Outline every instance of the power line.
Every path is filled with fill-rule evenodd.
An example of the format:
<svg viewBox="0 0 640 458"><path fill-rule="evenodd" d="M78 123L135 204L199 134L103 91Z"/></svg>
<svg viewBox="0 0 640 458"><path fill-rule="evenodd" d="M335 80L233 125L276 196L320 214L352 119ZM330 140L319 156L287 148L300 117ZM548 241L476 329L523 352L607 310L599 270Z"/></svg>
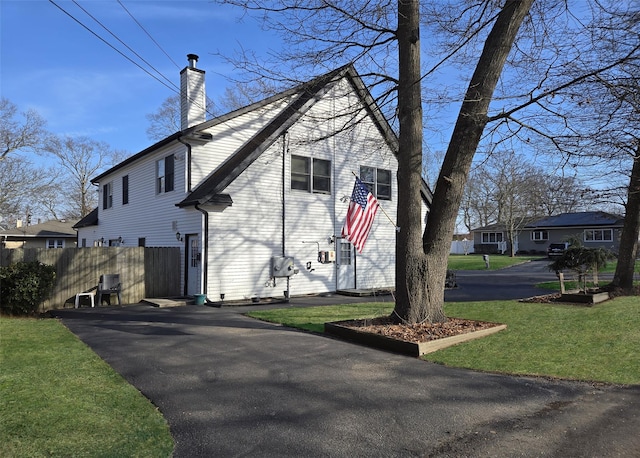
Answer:
<svg viewBox="0 0 640 458"><path fill-rule="evenodd" d="M75 5L77 6L86 14L97 23L113 37L147 65L159 75L167 81L177 89L177 86L168 78L164 75L151 64L141 56L134 50L124 42L110 30L100 21L91 14L84 8L75 0L72 0Z"/></svg>
<svg viewBox="0 0 640 458"><path fill-rule="evenodd" d="M176 68L180 69L180 67L162 47L150 34L140 23L133 15L124 5L120 0L117 0L120 5L129 15L132 19L146 34L151 40L169 59L176 67Z"/></svg>
<svg viewBox="0 0 640 458"><path fill-rule="evenodd" d="M172 87L151 73L146 69L141 66L131 58L127 56L111 44L88 27L59 5L53 0L49 0L50 4L51 3L77 23L97 38L115 51L123 57L132 63L153 78L172 91L179 92L176 87Z"/></svg>
<svg viewBox="0 0 640 458"><path fill-rule="evenodd" d="M53 5L101 41L137 67L167 88L175 93L180 94L180 90L177 85L172 82L137 53L122 41L97 19L82 7L76 0L72 0L81 10L95 21L129 50L132 52L163 78L169 82L169 84L163 81L143 67L137 62L132 59L95 32L72 14L59 5L53 0L49 0ZM204 111L210 115L214 115L207 108L205 104ZM192 103L198 103L194 100L191 100ZM179 68L180 68L175 62L173 63Z"/></svg>

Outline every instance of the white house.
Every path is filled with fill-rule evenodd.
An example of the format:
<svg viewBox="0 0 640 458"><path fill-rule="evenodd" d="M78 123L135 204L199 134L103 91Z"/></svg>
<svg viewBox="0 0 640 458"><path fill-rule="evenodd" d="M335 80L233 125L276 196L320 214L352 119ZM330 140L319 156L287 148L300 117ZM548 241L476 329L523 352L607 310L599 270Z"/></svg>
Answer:
<svg viewBox="0 0 640 458"><path fill-rule="evenodd" d="M181 73L182 129L92 179L101 192L98 210L77 224L79 246L179 246L184 254L181 281L186 295L204 293L212 301L324 293L349 289L392 288L395 280L395 227L397 200L397 139L351 64L262 101L205 122L205 72L196 68L197 56L189 54L189 64ZM340 236L354 182L354 172L369 186L389 218L379 211L363 253L358 253ZM425 183L423 193L426 210L431 194Z"/></svg>

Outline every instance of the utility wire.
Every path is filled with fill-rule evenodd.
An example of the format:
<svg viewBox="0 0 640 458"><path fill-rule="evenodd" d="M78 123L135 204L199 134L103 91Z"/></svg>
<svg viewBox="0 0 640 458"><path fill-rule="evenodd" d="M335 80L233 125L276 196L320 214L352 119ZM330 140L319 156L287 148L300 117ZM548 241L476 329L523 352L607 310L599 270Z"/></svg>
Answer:
<svg viewBox="0 0 640 458"><path fill-rule="evenodd" d="M177 85L164 75L151 64L125 43L109 29L100 21L79 4L76 0L72 0L75 5L77 6L86 14L97 23L106 31L113 37L130 51L137 57L147 65L154 71L177 89L178 89Z"/></svg>
<svg viewBox="0 0 640 458"><path fill-rule="evenodd" d="M126 59L142 70L150 76L172 91L178 92L175 87L172 87L157 77L141 66L131 58L127 56L84 24L70 13L63 8L59 5L53 0L49 0L50 4L51 3L85 29L119 54Z"/></svg>
<svg viewBox="0 0 640 458"><path fill-rule="evenodd" d="M180 69L180 67L162 47L139 22L120 0L117 0L118 4L126 11L131 18L146 34L151 40L169 59L176 67L176 68Z"/></svg>

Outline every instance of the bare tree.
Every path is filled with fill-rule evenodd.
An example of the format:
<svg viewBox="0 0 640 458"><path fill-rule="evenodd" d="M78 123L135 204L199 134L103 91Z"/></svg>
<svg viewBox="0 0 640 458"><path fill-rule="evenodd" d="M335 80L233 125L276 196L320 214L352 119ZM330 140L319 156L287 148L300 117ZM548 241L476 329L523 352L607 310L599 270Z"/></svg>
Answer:
<svg viewBox="0 0 640 458"><path fill-rule="evenodd" d="M9 153L20 150L36 151L43 140L45 122L35 110L29 110L19 114L16 106L4 97L0 97L0 161L6 158Z"/></svg>
<svg viewBox="0 0 640 458"><path fill-rule="evenodd" d="M46 144L45 151L57 159L63 173L59 179L64 185L59 187L64 201L61 209L67 216L80 218L88 214L97 204L97 195L89 180L100 171L116 162L118 158L118 152L113 151L106 143L95 141L85 137L76 138L68 137L62 138L50 137Z"/></svg>
<svg viewBox="0 0 640 458"><path fill-rule="evenodd" d="M585 20L569 12L567 3L524 0L436 3L422 4L423 12L432 7L432 14L423 15L420 23L421 4L416 0L399 1L394 12L392 2L364 2L356 0L329 0L302 2L294 0L218 0L223 3L238 5L251 14L260 13L267 28L281 31L288 45L283 53L273 53L271 61L255 62L246 52L237 64L255 78L268 78L282 82L299 81L299 71L319 71L342 61L356 62L364 70L360 73L382 108L399 132L398 173L399 227L396 250L396 319L410 322L444 320L443 305L446 263L459 206L475 152L479 145L492 150L502 143L517 144L532 149L532 137L544 140L557 150L566 151L557 138L571 133L565 117L554 108L555 96L566 89L608 72L632 58L640 48L640 43L617 49L599 60L592 60L586 65L574 64L591 44L582 41ZM424 98L420 87L447 61L468 62L481 44L482 52L462 98L462 103L435 187L434 197L425 231L421 230L419 189L423 150L422 101L437 105L439 99L455 97L455 91L433 90ZM420 28L435 25L450 34L451 40L441 40L428 51L438 54L430 69L422 68L420 58ZM284 62L290 65L286 75L271 72ZM508 59L508 78L500 75ZM517 45L513 47L517 34L522 33Z"/></svg>

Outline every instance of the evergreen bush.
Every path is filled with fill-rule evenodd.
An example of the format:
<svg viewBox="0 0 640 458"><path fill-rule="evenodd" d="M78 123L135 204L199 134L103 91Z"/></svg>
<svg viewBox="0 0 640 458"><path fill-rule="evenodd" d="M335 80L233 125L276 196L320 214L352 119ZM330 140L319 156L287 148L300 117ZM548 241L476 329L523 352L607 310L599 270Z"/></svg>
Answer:
<svg viewBox="0 0 640 458"><path fill-rule="evenodd" d="M34 315L40 304L50 296L56 279L56 272L54 266L44 264L37 261L22 261L0 269L0 310L3 314L14 315Z"/></svg>

